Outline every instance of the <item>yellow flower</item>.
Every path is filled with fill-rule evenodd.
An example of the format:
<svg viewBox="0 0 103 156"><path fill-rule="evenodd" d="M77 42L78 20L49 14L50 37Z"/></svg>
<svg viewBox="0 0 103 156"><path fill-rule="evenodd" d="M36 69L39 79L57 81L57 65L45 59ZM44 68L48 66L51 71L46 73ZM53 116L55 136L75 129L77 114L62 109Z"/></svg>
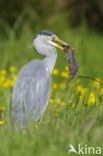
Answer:
<svg viewBox="0 0 103 156"><path fill-rule="evenodd" d="M55 101L53 99L49 99L49 102L52 103Z"/></svg>
<svg viewBox="0 0 103 156"><path fill-rule="evenodd" d="M83 95L80 95L80 100L84 99L83 98Z"/></svg>
<svg viewBox="0 0 103 156"><path fill-rule="evenodd" d="M58 88L58 84L54 83L56 84L53 84L53 89L57 89Z"/></svg>
<svg viewBox="0 0 103 156"><path fill-rule="evenodd" d="M59 70L58 69L54 69L52 73L54 75L58 75L59 74Z"/></svg>
<svg viewBox="0 0 103 156"><path fill-rule="evenodd" d="M72 108L76 107L75 106L75 102L73 105L72 103Z"/></svg>
<svg viewBox="0 0 103 156"><path fill-rule="evenodd" d="M61 102L61 100L59 99L54 100L56 101L56 103L60 104Z"/></svg>
<svg viewBox="0 0 103 156"><path fill-rule="evenodd" d="M10 87L13 87L14 86L14 82L16 81L12 80L10 83Z"/></svg>
<svg viewBox="0 0 103 156"><path fill-rule="evenodd" d="M81 92L82 88L81 86L77 86L76 90L78 91L76 92Z"/></svg>
<svg viewBox="0 0 103 156"><path fill-rule="evenodd" d="M13 87L17 76L15 74L12 78L11 82L10 83L10 87Z"/></svg>
<svg viewBox="0 0 103 156"><path fill-rule="evenodd" d="M96 78L96 79L98 82L99 84L101 82L100 78Z"/></svg>
<svg viewBox="0 0 103 156"><path fill-rule="evenodd" d="M60 83L60 87L61 89L65 89L66 88L66 84L64 83Z"/></svg>
<svg viewBox="0 0 103 156"><path fill-rule="evenodd" d="M103 88L101 88L100 93L100 95L103 95Z"/></svg>
<svg viewBox="0 0 103 156"><path fill-rule="evenodd" d="M11 81L12 80L7 79L5 83L3 84L4 88L6 88L10 85Z"/></svg>
<svg viewBox="0 0 103 156"><path fill-rule="evenodd" d="M66 67L63 69L66 69L64 70L68 72L68 66L64 66Z"/></svg>
<svg viewBox="0 0 103 156"><path fill-rule="evenodd" d="M3 83L5 79L4 75L3 77L2 75L0 78L0 85L3 85Z"/></svg>
<svg viewBox="0 0 103 156"><path fill-rule="evenodd" d="M5 79L5 77L4 76L0 76L0 81L4 81Z"/></svg>
<svg viewBox="0 0 103 156"><path fill-rule="evenodd" d="M5 107L1 107L0 105L0 111L5 111Z"/></svg>
<svg viewBox="0 0 103 156"><path fill-rule="evenodd" d="M17 77L15 74L12 79L15 81Z"/></svg>
<svg viewBox="0 0 103 156"><path fill-rule="evenodd" d="M82 88L81 91L80 99L82 100L87 90L87 88Z"/></svg>
<svg viewBox="0 0 103 156"><path fill-rule="evenodd" d="M101 88L100 87L100 79L98 78L95 79L99 82L93 81L93 86L97 89Z"/></svg>
<svg viewBox="0 0 103 156"><path fill-rule="evenodd" d="M13 66L12 65L9 69L10 72L15 72L16 68Z"/></svg>
<svg viewBox="0 0 103 156"><path fill-rule="evenodd" d="M1 75L5 76L7 73L7 71L5 70L1 70Z"/></svg>
<svg viewBox="0 0 103 156"><path fill-rule="evenodd" d="M61 104L62 108L63 107L66 105L63 101Z"/></svg>
<svg viewBox="0 0 103 156"><path fill-rule="evenodd" d="M72 100L69 100L68 103L71 104L72 102Z"/></svg>
<svg viewBox="0 0 103 156"><path fill-rule="evenodd" d="M87 103L88 105L89 106L90 106L96 102L95 93L93 92L91 92Z"/></svg>
<svg viewBox="0 0 103 156"><path fill-rule="evenodd" d="M40 126L36 125L35 124L35 128L38 128Z"/></svg>
<svg viewBox="0 0 103 156"><path fill-rule="evenodd" d="M62 71L61 73L61 77L68 78L68 72Z"/></svg>
<svg viewBox="0 0 103 156"><path fill-rule="evenodd" d="M84 95L86 93L87 89L88 88L82 88L81 93L82 94Z"/></svg>
<svg viewBox="0 0 103 156"><path fill-rule="evenodd" d="M3 125L3 121L0 121L0 125Z"/></svg>

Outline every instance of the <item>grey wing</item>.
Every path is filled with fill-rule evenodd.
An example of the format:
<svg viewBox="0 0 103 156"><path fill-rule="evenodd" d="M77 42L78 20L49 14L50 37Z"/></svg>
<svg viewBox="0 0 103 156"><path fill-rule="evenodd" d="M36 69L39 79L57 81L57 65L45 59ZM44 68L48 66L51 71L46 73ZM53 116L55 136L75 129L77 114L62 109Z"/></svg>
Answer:
<svg viewBox="0 0 103 156"><path fill-rule="evenodd" d="M44 69L44 71L38 73L38 72L34 75L31 76L29 75L25 77L24 74L22 78L21 74L17 79L14 85L13 90L11 101L10 110L11 108L11 121L13 125L16 121L19 125L21 121L22 122L27 126L28 120L28 112L29 112L33 120L35 121L39 120L42 113L44 113L45 110L47 106L50 95L51 84L51 80L50 75L48 77L47 74Z"/></svg>
<svg viewBox="0 0 103 156"><path fill-rule="evenodd" d="M31 82L28 88L26 89L24 99L25 99L25 103L28 107L31 113L33 120L37 121L38 120L39 120L41 115L45 112L50 96L51 85L51 81L50 77L47 79L43 77L39 78L41 79L37 78L35 80L31 80Z"/></svg>

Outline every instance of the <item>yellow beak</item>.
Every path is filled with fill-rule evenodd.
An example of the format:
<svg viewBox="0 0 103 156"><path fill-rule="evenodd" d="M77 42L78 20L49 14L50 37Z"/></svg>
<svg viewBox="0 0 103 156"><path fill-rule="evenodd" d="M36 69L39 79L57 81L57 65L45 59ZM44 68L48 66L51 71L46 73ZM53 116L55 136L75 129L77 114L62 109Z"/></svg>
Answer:
<svg viewBox="0 0 103 156"><path fill-rule="evenodd" d="M55 37L52 41L48 41L48 43L64 51L64 47L68 45L68 44L56 37L56 39Z"/></svg>

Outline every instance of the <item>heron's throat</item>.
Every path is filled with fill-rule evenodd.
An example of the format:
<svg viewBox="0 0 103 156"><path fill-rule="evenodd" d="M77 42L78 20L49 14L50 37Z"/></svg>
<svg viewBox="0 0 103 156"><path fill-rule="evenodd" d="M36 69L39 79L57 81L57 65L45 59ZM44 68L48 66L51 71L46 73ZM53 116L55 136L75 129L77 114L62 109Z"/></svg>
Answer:
<svg viewBox="0 0 103 156"><path fill-rule="evenodd" d="M55 53L52 54L48 56L45 56L44 60L46 68L46 69L50 71L51 74L52 72L52 71L55 65L57 57L57 53L53 54Z"/></svg>

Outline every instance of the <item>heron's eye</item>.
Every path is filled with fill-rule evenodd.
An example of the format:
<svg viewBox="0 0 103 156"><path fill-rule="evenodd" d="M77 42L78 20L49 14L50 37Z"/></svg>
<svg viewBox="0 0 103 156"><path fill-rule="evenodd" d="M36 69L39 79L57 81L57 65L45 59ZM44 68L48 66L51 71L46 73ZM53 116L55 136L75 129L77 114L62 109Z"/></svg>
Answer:
<svg viewBox="0 0 103 156"><path fill-rule="evenodd" d="M55 41L57 37L55 36L53 36L52 39L52 41Z"/></svg>

